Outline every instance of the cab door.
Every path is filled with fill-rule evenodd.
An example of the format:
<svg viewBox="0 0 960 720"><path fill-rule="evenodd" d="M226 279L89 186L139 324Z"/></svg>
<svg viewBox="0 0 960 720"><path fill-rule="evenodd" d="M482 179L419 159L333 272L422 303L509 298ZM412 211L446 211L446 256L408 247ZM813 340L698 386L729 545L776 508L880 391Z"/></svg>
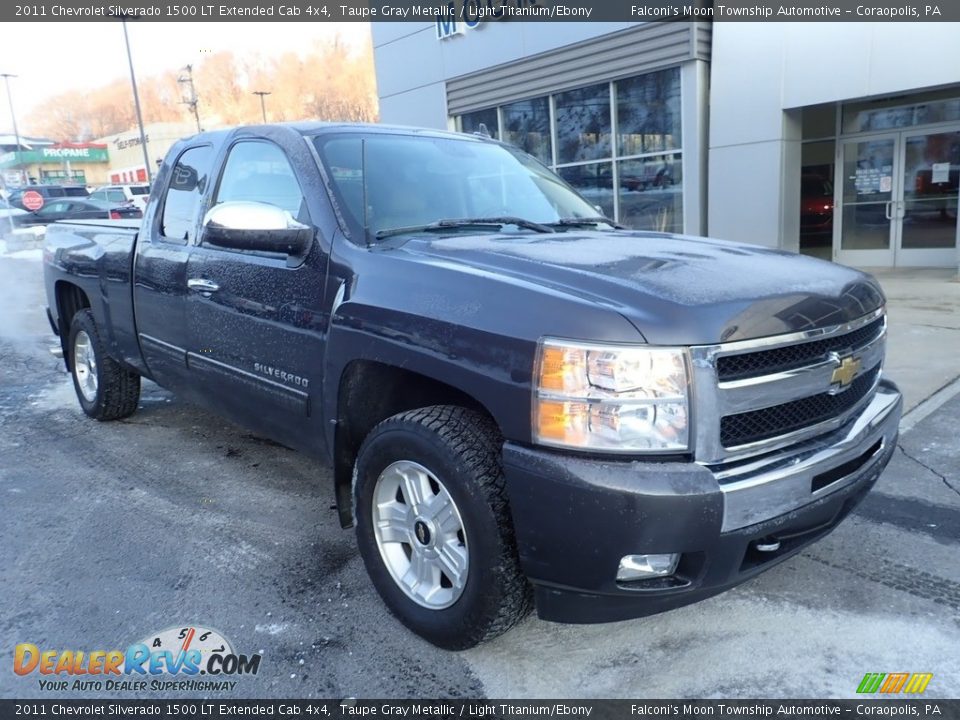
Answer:
<svg viewBox="0 0 960 720"><path fill-rule="evenodd" d="M143 359L153 379L159 384L188 397L195 397L186 360L189 333L185 306L188 291L186 282L187 260L198 232L204 199L209 189L215 150L209 144L185 148L177 158L168 176L161 175L157 181L163 182L166 189L157 207L145 217L136 248L133 294L138 341Z"/></svg>
<svg viewBox="0 0 960 720"><path fill-rule="evenodd" d="M287 151L277 142L253 137L237 139L229 148L210 208L225 202L250 201L275 205L314 230L314 239L301 257L292 257L283 251L241 250L219 247L207 241L202 233L187 263L187 285L190 291L185 305L190 336L187 360L194 386L203 394L206 404L239 423L295 448L314 450L324 437L320 416L321 370L328 318L322 307L328 255L318 236L304 193L303 168L296 172Z"/></svg>

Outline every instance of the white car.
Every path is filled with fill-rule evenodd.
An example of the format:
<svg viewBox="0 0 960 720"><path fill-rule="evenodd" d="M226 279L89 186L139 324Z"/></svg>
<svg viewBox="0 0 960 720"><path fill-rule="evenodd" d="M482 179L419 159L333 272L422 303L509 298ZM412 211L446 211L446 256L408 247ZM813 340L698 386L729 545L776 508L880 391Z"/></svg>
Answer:
<svg viewBox="0 0 960 720"><path fill-rule="evenodd" d="M89 199L105 201L118 204L130 203L138 207L141 211L145 211L150 193L150 187L146 184L120 184L99 187L91 193Z"/></svg>

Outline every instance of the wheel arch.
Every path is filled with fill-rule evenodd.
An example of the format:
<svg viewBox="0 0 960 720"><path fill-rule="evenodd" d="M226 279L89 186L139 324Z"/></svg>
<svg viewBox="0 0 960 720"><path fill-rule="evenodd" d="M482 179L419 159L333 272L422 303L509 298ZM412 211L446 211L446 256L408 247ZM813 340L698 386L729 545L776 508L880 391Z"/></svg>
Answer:
<svg viewBox="0 0 960 720"><path fill-rule="evenodd" d="M58 280L54 285L59 336L65 367L69 372L71 365L69 342L70 327L73 317L81 310L91 308L91 303L85 291L77 285L66 280Z"/></svg>
<svg viewBox="0 0 960 720"><path fill-rule="evenodd" d="M342 527L348 528L353 526L353 470L357 454L363 441L372 429L382 421L399 413L431 405L451 405L472 409L486 415L496 424L494 414L479 400L463 390L418 372L381 362L369 360L354 360L346 365L340 377L333 449L334 480L339 519Z"/></svg>

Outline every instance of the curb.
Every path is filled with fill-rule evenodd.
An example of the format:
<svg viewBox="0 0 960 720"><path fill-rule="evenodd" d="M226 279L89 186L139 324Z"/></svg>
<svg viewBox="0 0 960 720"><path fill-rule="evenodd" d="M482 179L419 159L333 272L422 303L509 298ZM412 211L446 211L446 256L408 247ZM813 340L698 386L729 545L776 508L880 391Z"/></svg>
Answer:
<svg viewBox="0 0 960 720"><path fill-rule="evenodd" d="M900 434L908 433L915 426L960 393L960 377L957 377L932 394L905 414L902 418L899 426Z"/></svg>

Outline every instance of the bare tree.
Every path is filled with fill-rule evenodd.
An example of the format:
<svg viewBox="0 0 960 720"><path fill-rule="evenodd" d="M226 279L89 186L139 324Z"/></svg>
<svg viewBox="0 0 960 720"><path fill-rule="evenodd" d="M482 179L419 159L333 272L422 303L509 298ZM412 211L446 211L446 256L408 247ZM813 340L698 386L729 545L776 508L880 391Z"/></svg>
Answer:
<svg viewBox="0 0 960 720"><path fill-rule="evenodd" d="M268 117L276 122L308 119L376 122L378 115L372 48L369 42L355 48L349 47L336 35L331 39L316 42L303 53L291 52L267 58L255 54L241 57L229 51L215 53L194 66L195 87L199 98L204 127L261 122L260 102L251 92L256 89L269 89ZM121 78L88 91L70 91L50 98L35 108L25 121L29 133L69 142L84 141L129 130L137 124L128 82ZM145 123L189 120L186 108L181 104L176 69L158 75L145 78L139 84Z"/></svg>

